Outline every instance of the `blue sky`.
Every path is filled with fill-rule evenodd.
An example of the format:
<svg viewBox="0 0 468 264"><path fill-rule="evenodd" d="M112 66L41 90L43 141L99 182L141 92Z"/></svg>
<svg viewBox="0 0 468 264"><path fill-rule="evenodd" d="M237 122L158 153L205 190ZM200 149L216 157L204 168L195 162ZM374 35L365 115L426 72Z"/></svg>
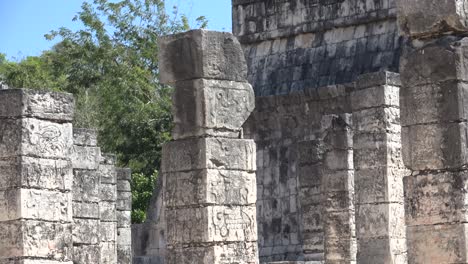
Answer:
<svg viewBox="0 0 468 264"><path fill-rule="evenodd" d="M78 29L81 24L72 21L73 16L79 11L83 0L0 0L0 53L5 53L9 59L20 59L27 56L40 55L41 52L51 47L55 43L45 40L44 35L51 30L64 26L73 29ZM170 12L173 5L178 5L181 12L186 14L193 22L198 16L205 15L209 21L209 29L223 31L231 31L231 0L167 0L166 4Z"/></svg>

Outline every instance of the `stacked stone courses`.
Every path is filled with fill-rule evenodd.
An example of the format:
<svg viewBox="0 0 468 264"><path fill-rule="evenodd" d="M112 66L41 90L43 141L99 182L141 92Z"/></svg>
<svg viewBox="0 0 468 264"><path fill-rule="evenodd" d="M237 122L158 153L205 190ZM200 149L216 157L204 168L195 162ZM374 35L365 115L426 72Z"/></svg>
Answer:
<svg viewBox="0 0 468 264"><path fill-rule="evenodd" d="M285 94L335 84L340 84L353 81L361 74L386 70L397 71L399 62L399 38L396 20L396 0L363 1L359 0L331 1L297 0L284 1L276 0L262 0L243 1L233 1L233 32L239 39L243 46L249 69L248 80L253 86L257 96Z"/></svg>
<svg viewBox="0 0 468 264"><path fill-rule="evenodd" d="M94 263L100 263L100 236L99 232L100 228L100 189L101 183L100 178L97 172L101 155L100 149L97 145L97 135L95 131L83 129L74 129L73 133L74 137L74 146L72 159L74 176L73 183L73 241L74 251L73 260L75 264Z"/></svg>
<svg viewBox="0 0 468 264"><path fill-rule="evenodd" d="M72 191L73 175L70 157L73 145L72 127L73 107L73 97L69 94L48 93L28 90L13 89L0 91L0 195L0 264L21 263L72 263Z"/></svg>
<svg viewBox="0 0 468 264"><path fill-rule="evenodd" d="M163 148L162 168L164 185L164 199L167 222L167 250L166 263L171 264L196 263L258 263L257 242L255 159L255 143L251 140L242 139L242 125L253 110L254 106L254 97L252 88L245 80L247 69L240 44L231 34L198 30L162 38L160 42L161 48L160 61L161 81L171 85L175 88L173 113L175 125L173 132L174 141L167 143Z"/></svg>
<svg viewBox="0 0 468 264"><path fill-rule="evenodd" d="M0 91L0 230L0 264L16 263L44 264L65 263L73 264L86 263L130 263L117 258L116 244L117 224L115 208L117 187L115 180L108 187L100 183L106 182L100 163L103 158L97 143L97 136L94 131L85 129L73 129L72 125L74 104L72 95L24 89L8 89ZM106 199L113 202L113 225L106 225L105 213L100 212ZM108 247L101 241L111 236L114 251L106 251ZM128 194L121 197L122 204L131 204L131 198ZM121 220L128 229L130 218ZM126 238L127 253L130 246L129 238ZM114 165L110 165L109 170L114 170ZM105 257L101 258L104 251Z"/></svg>
<svg viewBox="0 0 468 264"><path fill-rule="evenodd" d="M132 264L132 251L131 247L132 243L131 228L131 211L132 207L131 203L132 199L131 186L131 169L116 168L117 182L117 202L116 206L117 214L117 259L119 260L119 264Z"/></svg>
<svg viewBox="0 0 468 264"><path fill-rule="evenodd" d="M464 37L468 31L467 24L467 2L454 0L432 2L426 6L420 6L418 1L400 1L399 6L399 21L401 32L407 39L401 59L402 90L401 95L401 116L403 147L403 158L405 166L411 170L404 179L406 219L408 247L408 262L413 263L468 263L467 244L468 240L466 219L467 153L467 125L466 108L468 68L466 57L468 53L468 39Z"/></svg>

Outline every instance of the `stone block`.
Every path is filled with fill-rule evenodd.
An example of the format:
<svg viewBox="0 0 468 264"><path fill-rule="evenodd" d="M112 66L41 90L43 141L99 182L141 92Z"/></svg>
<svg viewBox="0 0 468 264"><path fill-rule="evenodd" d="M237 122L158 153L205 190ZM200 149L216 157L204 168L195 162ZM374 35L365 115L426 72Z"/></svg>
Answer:
<svg viewBox="0 0 468 264"><path fill-rule="evenodd" d="M38 219L52 221L72 222L72 203L71 194L55 191L51 191L35 189L9 189L11 190L0 191L0 212L4 212L0 216L0 221L6 221L22 219Z"/></svg>
<svg viewBox="0 0 468 264"><path fill-rule="evenodd" d="M399 263L427 263L425 262L408 262L406 258L406 239L399 239L377 238L372 238L364 241L360 241L358 247L357 258L357 263Z"/></svg>
<svg viewBox="0 0 468 264"><path fill-rule="evenodd" d="M255 107L255 99L253 90L250 84L230 81L226 81L202 79L177 82L173 97L173 105L174 127L172 135L174 139L178 139L210 135L238 138L243 125Z"/></svg>
<svg viewBox="0 0 468 264"><path fill-rule="evenodd" d="M46 159L23 156L15 157L3 159L0 159L0 190L3 190L11 188L30 188L35 189L42 188L52 190L58 190L67 191L71 190L73 177L72 170L72 166L70 161L57 159Z"/></svg>
<svg viewBox="0 0 468 264"><path fill-rule="evenodd" d="M253 171L256 169L256 146L253 140L217 138L201 138L197 139L192 139L169 142L163 146L162 168L162 172L171 172L204 169L223 169Z"/></svg>
<svg viewBox="0 0 468 264"><path fill-rule="evenodd" d="M416 86L441 83L449 81L468 81L468 62L465 58L468 52L468 38L452 36L439 37L437 43L431 43L419 47L411 48L406 48L404 55L401 58L400 65L401 79L403 84L402 89L402 95L407 95L406 89L411 89ZM450 2L450 0L438 2ZM407 110L412 111L412 108Z"/></svg>
<svg viewBox="0 0 468 264"><path fill-rule="evenodd" d="M116 203L116 206L117 210L124 211L130 211L132 207L132 193L130 192L120 192L119 191L118 196Z"/></svg>
<svg viewBox="0 0 468 264"><path fill-rule="evenodd" d="M117 231L117 245L120 246L131 246L131 229L129 224L128 227L124 228L118 228Z"/></svg>
<svg viewBox="0 0 468 264"><path fill-rule="evenodd" d="M5 222L0 225L0 256L7 256L11 258L18 258L22 257L29 258L39 258L51 260L56 260L65 262L72 259L72 224L48 222L32 220L15 221Z"/></svg>
<svg viewBox="0 0 468 264"><path fill-rule="evenodd" d="M117 190L119 194L118 195L123 192L131 192L131 185L130 181L126 180L117 180Z"/></svg>
<svg viewBox="0 0 468 264"><path fill-rule="evenodd" d="M391 168L402 168L402 150L401 143L389 142L382 141L381 138L389 136L385 134L376 135L378 134L361 134L354 137L355 141L354 158L354 167L356 170L375 169L384 166ZM366 141L366 140L376 139L374 141Z"/></svg>
<svg viewBox="0 0 468 264"><path fill-rule="evenodd" d="M57 93L53 92L28 89L8 89L6 90L0 90L0 118L19 117L31 117L49 120L63 121L67 121L71 122L73 120L74 110L74 99L72 94L64 93Z"/></svg>
<svg viewBox="0 0 468 264"><path fill-rule="evenodd" d="M98 245L74 245L73 250L73 263L76 264L82 264L99 263L100 259L100 246Z"/></svg>
<svg viewBox="0 0 468 264"><path fill-rule="evenodd" d="M116 168L116 172L117 178L118 180L122 180L131 181L132 177L132 173L131 169L127 168Z"/></svg>
<svg viewBox="0 0 468 264"><path fill-rule="evenodd" d="M236 37L229 33L225 33L202 30L192 30L187 32L161 38L159 41L160 51L159 55L160 77L161 83L170 84L181 81L199 78L238 81L245 82L247 75L247 67L241 46Z"/></svg>
<svg viewBox="0 0 468 264"><path fill-rule="evenodd" d="M167 255L167 263L192 263L196 264L213 263L225 264L238 263L247 263L258 264L258 248L256 242L243 242L239 243L232 243L221 245L202 247L179 248L175 249L169 248Z"/></svg>
<svg viewBox="0 0 468 264"><path fill-rule="evenodd" d="M78 145L74 145L72 150L71 159L73 164L73 168L75 169L92 170L97 170L101 156L101 151L99 147L82 146Z"/></svg>
<svg viewBox="0 0 468 264"><path fill-rule="evenodd" d="M116 184L117 180L116 175L116 170L114 165L112 164L102 164L102 162L99 166L98 170L98 174L100 177L101 183L104 184Z"/></svg>
<svg viewBox="0 0 468 264"><path fill-rule="evenodd" d="M117 221L116 216L116 206L115 202L103 201L102 200L99 204L100 210L100 215L101 221L108 222L113 222Z"/></svg>
<svg viewBox="0 0 468 264"><path fill-rule="evenodd" d="M382 107L394 107L398 108L400 104L399 99L399 93L400 87L383 84L378 86L361 89L355 91L351 93L350 97L352 110L355 111L371 108Z"/></svg>
<svg viewBox="0 0 468 264"><path fill-rule="evenodd" d="M381 107L377 108L364 109L353 113L354 125L354 129L355 134L366 133L391 133L398 134L401 132L400 119L400 111L398 108L390 107Z"/></svg>
<svg viewBox="0 0 468 264"><path fill-rule="evenodd" d="M467 145L466 138L467 132L466 123L447 123L443 124L434 124L416 125L402 128L402 149L403 159L405 166L412 170L435 170L442 169L459 168L467 164Z"/></svg>
<svg viewBox="0 0 468 264"><path fill-rule="evenodd" d="M165 201L167 207L188 206L215 204L220 205L242 205L255 204L257 198L256 191L256 178L255 174L244 171L222 170L201 170L181 172L167 173L166 178L166 184Z"/></svg>
<svg viewBox="0 0 468 264"><path fill-rule="evenodd" d="M73 205L73 218L78 218L99 219L99 204L97 203L79 202L75 202L74 200Z"/></svg>
<svg viewBox="0 0 468 264"><path fill-rule="evenodd" d="M398 12L398 19L401 33L409 37L418 38L437 37L448 33L459 32L464 32L468 31L468 13L464 1L454 0L445 0L441 1L435 0L428 0L424 1L420 0L397 0Z"/></svg>
<svg viewBox="0 0 468 264"><path fill-rule="evenodd" d="M105 184L101 183L101 184L99 187L99 191L100 195L99 196L101 201L116 201L117 199L117 186L114 184Z"/></svg>
<svg viewBox="0 0 468 264"><path fill-rule="evenodd" d="M339 170L349 170L353 168L353 150L334 150L327 152L324 156L324 161L326 169L334 171Z"/></svg>
<svg viewBox="0 0 468 264"><path fill-rule="evenodd" d="M324 232L327 240L338 240L342 239L345 242L352 242L350 241L355 235L355 225L354 210L343 210L341 211L326 212L324 215ZM342 243L344 245L347 243Z"/></svg>
<svg viewBox="0 0 468 264"><path fill-rule="evenodd" d="M404 177L406 217L406 222L408 226L419 225L429 225L464 222L468 221L468 213L465 211L468 206L467 200L468 196L464 190L468 188L468 171L458 171L448 172L436 172L418 175Z"/></svg>
<svg viewBox="0 0 468 264"><path fill-rule="evenodd" d="M468 106L464 103L468 98L468 84L461 82L453 81L449 81L435 84L435 83L410 87L406 87L402 89L401 102L403 111L402 112L401 121L403 126L409 126L419 124L439 123L448 122L459 122L467 119L466 114L468 110Z"/></svg>
<svg viewBox="0 0 468 264"><path fill-rule="evenodd" d="M71 152L71 148L73 144L72 131L72 123L56 123L49 121L30 118L24 118L22 119L5 119L0 121L0 135L4 140L0 144L0 157L13 157L21 155L31 156L43 158L51 158L55 159L60 158L65 159L69 159Z"/></svg>
<svg viewBox="0 0 468 264"><path fill-rule="evenodd" d="M327 239L325 249L325 257L326 263L334 264L343 263L355 263L356 258L357 248L355 239Z"/></svg>
<svg viewBox="0 0 468 264"><path fill-rule="evenodd" d="M131 264L132 262L132 251L131 246L127 246L119 245L117 247L117 259L119 264Z"/></svg>
<svg viewBox="0 0 468 264"><path fill-rule="evenodd" d="M0 264L75 264L71 261L52 260L40 259L12 259L4 260L0 259Z"/></svg>
<svg viewBox="0 0 468 264"><path fill-rule="evenodd" d="M354 178L355 172L351 170L345 170L339 171L328 172L323 175L322 180L322 192L338 192L343 191L354 192Z"/></svg>
<svg viewBox="0 0 468 264"><path fill-rule="evenodd" d="M168 245L197 243L206 242L214 242L257 241L256 206L211 206L202 208L191 208L168 210L166 212L166 218L172 220L167 222L167 239Z"/></svg>
<svg viewBox="0 0 468 264"><path fill-rule="evenodd" d="M85 219L73 218L73 244L85 244L89 245L93 244L94 245L99 243L100 239L99 234L103 224L98 221L100 220L92 219Z"/></svg>
<svg viewBox="0 0 468 264"><path fill-rule="evenodd" d="M96 130L92 129L78 128L74 128L73 131L74 144L79 146L83 146L96 147L97 145L97 137L98 135Z"/></svg>
<svg viewBox="0 0 468 264"><path fill-rule="evenodd" d="M466 255L466 242L468 234L466 223L457 223L459 224L448 225L450 224L442 225L414 226L407 227L408 259L408 263L436 263L440 264L459 263L464 263L468 262Z"/></svg>
<svg viewBox="0 0 468 264"><path fill-rule="evenodd" d="M389 87L382 87L380 86L386 85L394 87L400 87L401 85L400 74L398 73L387 71L378 71L380 72L375 72L363 74L358 75L355 82L355 88L359 90L369 88L386 89ZM380 87L382 88L376 88ZM393 90L393 88L390 89Z"/></svg>
<svg viewBox="0 0 468 264"><path fill-rule="evenodd" d="M120 227L127 227L131 225L131 211L117 211L116 214L117 222L117 226Z"/></svg>
<svg viewBox="0 0 468 264"><path fill-rule="evenodd" d="M367 203L376 203L393 202L400 203L404 200L403 193L403 177L408 174L406 170L382 165L384 166L378 167L355 170L355 194L356 203L360 204Z"/></svg>
<svg viewBox="0 0 468 264"><path fill-rule="evenodd" d="M117 257L117 250L115 242L101 242L100 245L100 253L101 251L100 258L100 263L104 263L115 264L119 263Z"/></svg>
<svg viewBox="0 0 468 264"><path fill-rule="evenodd" d="M403 204L393 203L383 203L381 204L356 204L356 232L359 239L367 241L370 239L382 238L397 239L405 239L405 212Z"/></svg>
<svg viewBox="0 0 468 264"><path fill-rule="evenodd" d="M99 225L99 237L101 242L113 242L117 241L117 223L115 222L100 222Z"/></svg>
<svg viewBox="0 0 468 264"><path fill-rule="evenodd" d="M96 171L86 170L74 170L73 185L73 201L94 202L99 202L100 198L99 194L100 180L99 175L97 175Z"/></svg>

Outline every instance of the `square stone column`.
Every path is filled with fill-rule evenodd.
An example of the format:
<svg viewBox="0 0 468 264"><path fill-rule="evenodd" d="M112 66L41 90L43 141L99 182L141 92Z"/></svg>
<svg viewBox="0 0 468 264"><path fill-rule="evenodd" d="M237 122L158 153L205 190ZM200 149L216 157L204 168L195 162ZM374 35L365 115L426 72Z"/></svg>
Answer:
<svg viewBox="0 0 468 264"><path fill-rule="evenodd" d="M322 186L321 186L324 228L324 237L325 263L356 263L356 242L354 192L353 139L352 115L348 114L341 115L327 115L322 117L321 127L323 150Z"/></svg>
<svg viewBox="0 0 468 264"><path fill-rule="evenodd" d="M23 263L37 264L42 263L54 264L63 263L71 264L73 247L72 242L72 193L73 175L70 157L73 144L72 122L74 105L72 94L54 93L48 93L34 90L12 89L13 90L0 90L0 263L4 264Z"/></svg>
<svg viewBox="0 0 468 264"><path fill-rule="evenodd" d="M405 171L401 157L401 152L399 96L400 82L398 74L387 72L362 75L356 82L356 90L351 94L354 134L353 139L354 145L355 191L357 251L357 263L364 264L383 264L406 263L406 249L403 188L403 178Z"/></svg>
<svg viewBox="0 0 468 264"><path fill-rule="evenodd" d="M427 44L420 48L408 48L402 60L402 75L403 87L401 92L403 152L404 163L411 171L404 180L409 263L463 263L468 262L466 245L468 241L466 220L468 216L466 210L468 196L465 189L468 185L467 176L467 109L468 87L466 83L468 79L467 69L468 39L455 37L443 37L438 44Z"/></svg>
<svg viewBox="0 0 468 264"><path fill-rule="evenodd" d="M221 264L233 263L258 264L256 208L256 147L253 140L242 139L242 126L254 108L254 96L252 87L245 81L247 68L240 44L232 34L200 30L196 30L167 37L160 40L161 50L160 59L161 81L174 86L173 113L175 126L173 132L174 141L168 143L163 147L162 170L164 189L165 214L167 222L167 264L207 263Z"/></svg>
<svg viewBox="0 0 468 264"><path fill-rule="evenodd" d="M115 155L103 154L100 161L98 169L98 174L100 179L99 192L100 201L99 203L100 223L99 230L100 246L101 250L100 255L100 263L116 264L120 263L117 259L117 178L115 165L116 159Z"/></svg>
<svg viewBox="0 0 468 264"><path fill-rule="evenodd" d="M467 214L466 209L468 197L465 190L468 184L467 179L467 99L468 64L466 59L468 54L467 23L468 10L466 1L452 0L437 1L427 0L398 0L398 16L400 31L406 40L400 63L400 69L402 82L401 97L401 115L403 150L403 158L405 166L412 171L404 178L404 187L409 263L468 263L468 252Z"/></svg>
<svg viewBox="0 0 468 264"><path fill-rule="evenodd" d="M131 189L131 170L127 168L116 168L117 180L117 203L116 207L117 213L117 258L119 264L132 264L132 252L131 245L132 247L131 224L132 196Z"/></svg>
<svg viewBox="0 0 468 264"><path fill-rule="evenodd" d="M100 236L99 238L100 223L99 204L100 200L99 189L101 182L97 171L101 157L101 152L99 147L97 147L97 136L96 131L85 129L74 129L73 133L74 139L74 144L72 157L73 171L73 187L72 191L73 195L73 260L74 264L100 263Z"/></svg>

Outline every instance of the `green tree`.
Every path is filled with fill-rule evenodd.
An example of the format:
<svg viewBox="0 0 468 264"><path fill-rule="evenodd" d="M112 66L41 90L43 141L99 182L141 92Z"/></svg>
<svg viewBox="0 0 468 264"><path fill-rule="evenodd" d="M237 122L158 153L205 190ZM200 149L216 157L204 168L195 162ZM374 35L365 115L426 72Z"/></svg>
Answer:
<svg viewBox="0 0 468 264"><path fill-rule="evenodd" d="M55 30L46 35L47 39L60 39L59 43L39 57L29 57L19 63L3 62L5 57L0 57L0 75L9 84L14 87L48 88L73 93L76 99L76 108L75 126L98 128L100 145L104 151L116 153L120 166L129 166L133 171L134 203L133 222L142 222L145 218L145 212L154 186L160 164L162 145L170 139L171 121L171 88L160 84L158 80L158 40L161 36L189 30L188 18L179 14L175 6L172 14L167 14L163 0L123 0L119 1L101 0L94 0L90 2L84 2L81 10L74 19L82 23L84 28L75 31L65 28ZM200 17L196 20L199 27L206 27L207 23L205 17Z"/></svg>

